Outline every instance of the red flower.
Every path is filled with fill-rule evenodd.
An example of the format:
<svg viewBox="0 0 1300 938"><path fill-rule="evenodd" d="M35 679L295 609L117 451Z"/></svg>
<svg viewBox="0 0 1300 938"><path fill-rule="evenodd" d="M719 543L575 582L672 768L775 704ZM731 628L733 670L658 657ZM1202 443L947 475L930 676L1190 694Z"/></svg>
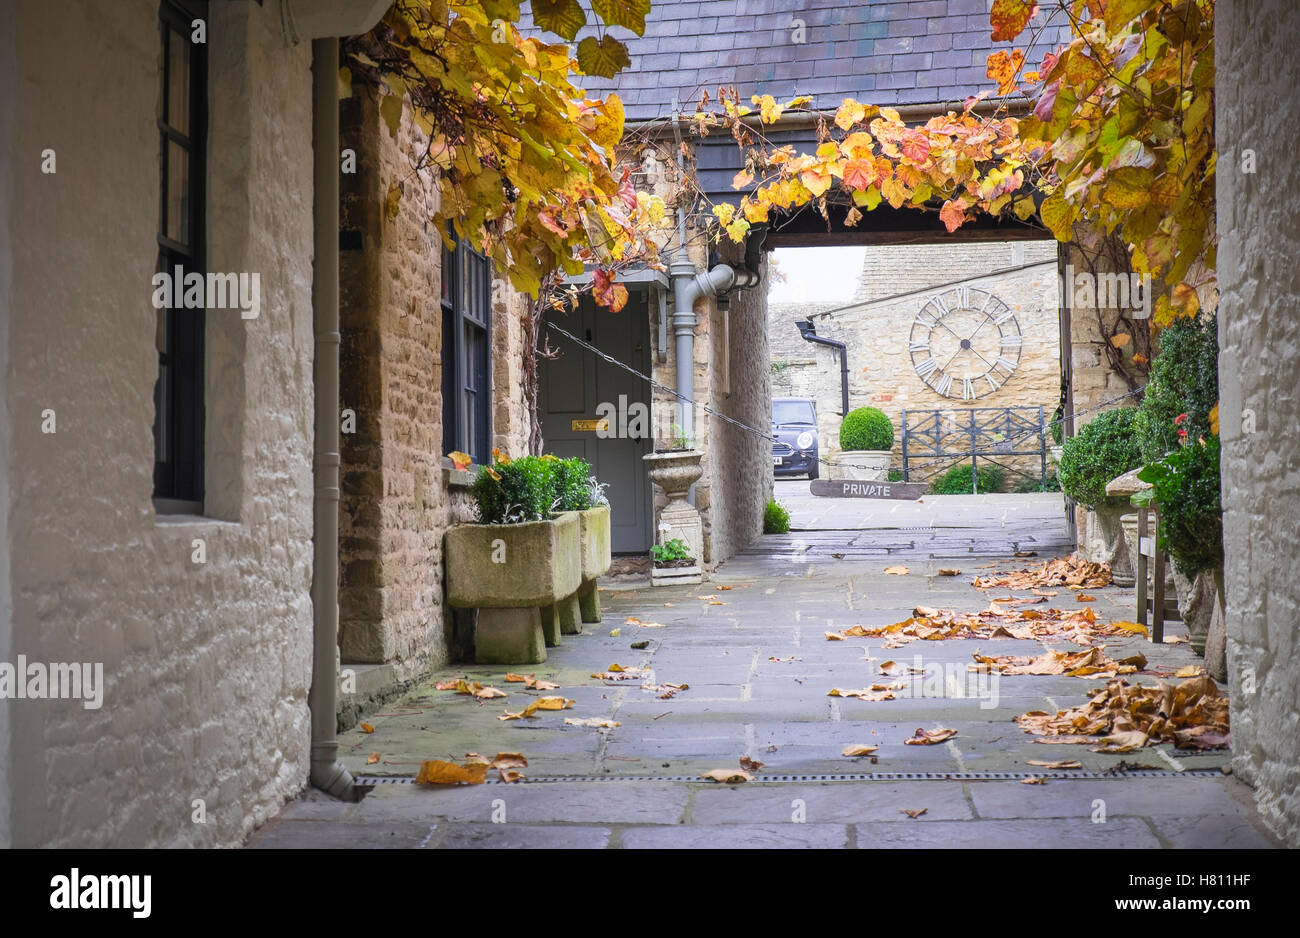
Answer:
<svg viewBox="0 0 1300 938"><path fill-rule="evenodd" d="M1174 422L1176 426L1180 426L1186 421L1188 416L1185 412L1176 417Z"/></svg>
<svg viewBox="0 0 1300 938"><path fill-rule="evenodd" d="M1185 440L1188 435L1188 431L1185 429L1178 429L1178 435L1180 439Z"/></svg>

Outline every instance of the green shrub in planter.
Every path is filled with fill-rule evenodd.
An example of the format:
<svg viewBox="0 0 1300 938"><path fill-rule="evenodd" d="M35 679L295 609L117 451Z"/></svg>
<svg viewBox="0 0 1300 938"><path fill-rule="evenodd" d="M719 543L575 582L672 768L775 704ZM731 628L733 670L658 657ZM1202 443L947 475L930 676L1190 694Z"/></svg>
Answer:
<svg viewBox="0 0 1300 938"><path fill-rule="evenodd" d="M901 470L895 469L889 469L887 475L887 481L892 483L903 482L903 474Z"/></svg>
<svg viewBox="0 0 1300 938"><path fill-rule="evenodd" d="M770 499L765 510L763 528L764 534L783 534L789 532L789 513L783 506L774 500Z"/></svg>
<svg viewBox="0 0 1300 938"><path fill-rule="evenodd" d="M471 490L477 509L479 522L483 524L511 524L551 519L556 503L554 467L559 461L532 456L525 456L505 462L497 460L492 467L485 466L480 469Z"/></svg>
<svg viewBox="0 0 1300 938"><path fill-rule="evenodd" d="M1059 477L1062 490L1077 502L1091 508L1108 503L1104 488L1112 479L1142 465L1143 461L1134 432L1134 422L1138 409L1130 407L1103 412L1095 417L1064 444L1060 462Z"/></svg>
<svg viewBox="0 0 1300 938"><path fill-rule="evenodd" d="M1220 442L1218 436L1206 435L1202 443L1199 437L1179 447L1163 459L1143 467L1137 478L1152 484L1152 488L1140 494L1142 501L1157 503L1159 512L1159 546L1172 557L1178 570L1189 579L1204 571L1219 568L1223 566L1222 511L1220 499Z"/></svg>
<svg viewBox="0 0 1300 938"><path fill-rule="evenodd" d="M933 485L933 493L938 494L974 494L972 488L971 467L969 463L960 463L949 468ZM986 462L977 464L976 476L980 493L1001 491L1005 482L1005 472L1001 467L991 463Z"/></svg>
<svg viewBox="0 0 1300 938"><path fill-rule="evenodd" d="M894 442L894 429L889 417L877 408L863 407L849 412L842 420L839 435L840 450L852 451L867 450L881 451L892 449Z"/></svg>
<svg viewBox="0 0 1300 938"><path fill-rule="evenodd" d="M1209 413L1218 400L1217 347L1217 323L1215 318L1179 318L1159 333L1159 351L1152 362L1149 379L1133 425L1144 463L1154 463L1179 448L1178 429L1187 429L1187 439L1194 440L1210 436ZM1175 421L1182 413L1188 416L1183 423L1176 426Z"/></svg>
<svg viewBox="0 0 1300 938"><path fill-rule="evenodd" d="M552 462L552 475L554 487L554 497L558 504L556 511L584 511L594 506L592 487L590 483L591 473L589 464L583 458L575 457L568 459L559 459Z"/></svg>

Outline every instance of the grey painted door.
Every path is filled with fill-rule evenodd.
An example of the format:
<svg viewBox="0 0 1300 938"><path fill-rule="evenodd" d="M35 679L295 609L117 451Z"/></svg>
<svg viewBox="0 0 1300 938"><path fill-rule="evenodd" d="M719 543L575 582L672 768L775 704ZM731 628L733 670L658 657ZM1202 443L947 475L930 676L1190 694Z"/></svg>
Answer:
<svg viewBox="0 0 1300 938"><path fill-rule="evenodd" d="M544 451L563 457L582 456L600 481L609 484L606 493L611 505L611 545L613 552L645 552L653 544L651 487L642 456L652 450L649 383L605 361L556 332L543 326L539 337L558 351L558 358L539 360L539 409L542 416ZM619 314L598 307L585 295L575 313L550 313L557 325L643 374L650 374L651 361L647 290L630 286L630 299ZM608 435L599 434L593 429L575 429L575 421L596 421L601 404L614 406ZM639 430L629 418L637 412L637 403L644 405L644 434L634 435L619 430Z"/></svg>

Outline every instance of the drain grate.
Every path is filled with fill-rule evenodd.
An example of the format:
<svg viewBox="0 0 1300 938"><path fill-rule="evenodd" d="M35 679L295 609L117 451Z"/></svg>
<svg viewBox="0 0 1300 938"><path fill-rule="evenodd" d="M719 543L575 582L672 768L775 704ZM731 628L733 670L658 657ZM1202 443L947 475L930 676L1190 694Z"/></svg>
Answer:
<svg viewBox="0 0 1300 938"><path fill-rule="evenodd" d="M762 774L747 784L778 783L904 781L956 781L1019 780L1042 777L1045 773L1021 772L963 772L941 773L877 772L879 773ZM1223 777L1219 769L1191 769L1180 772L1170 770L1152 769L1147 770L1083 772L1077 771L1047 774L1050 780L1100 780L1158 778L1190 778ZM659 782L704 783L704 779L691 775L607 775L603 776L570 775L529 777L520 782L508 783L494 778L484 784L549 784L579 782ZM356 776L357 784L364 787L383 785L414 785L412 776Z"/></svg>

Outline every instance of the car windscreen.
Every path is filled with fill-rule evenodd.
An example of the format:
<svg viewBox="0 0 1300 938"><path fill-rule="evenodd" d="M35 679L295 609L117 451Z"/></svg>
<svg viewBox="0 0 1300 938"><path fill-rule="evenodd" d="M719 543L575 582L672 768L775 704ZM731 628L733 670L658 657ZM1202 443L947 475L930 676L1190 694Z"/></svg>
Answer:
<svg viewBox="0 0 1300 938"><path fill-rule="evenodd" d="M773 423L779 425L801 424L816 425L815 413L811 401L773 401Z"/></svg>

